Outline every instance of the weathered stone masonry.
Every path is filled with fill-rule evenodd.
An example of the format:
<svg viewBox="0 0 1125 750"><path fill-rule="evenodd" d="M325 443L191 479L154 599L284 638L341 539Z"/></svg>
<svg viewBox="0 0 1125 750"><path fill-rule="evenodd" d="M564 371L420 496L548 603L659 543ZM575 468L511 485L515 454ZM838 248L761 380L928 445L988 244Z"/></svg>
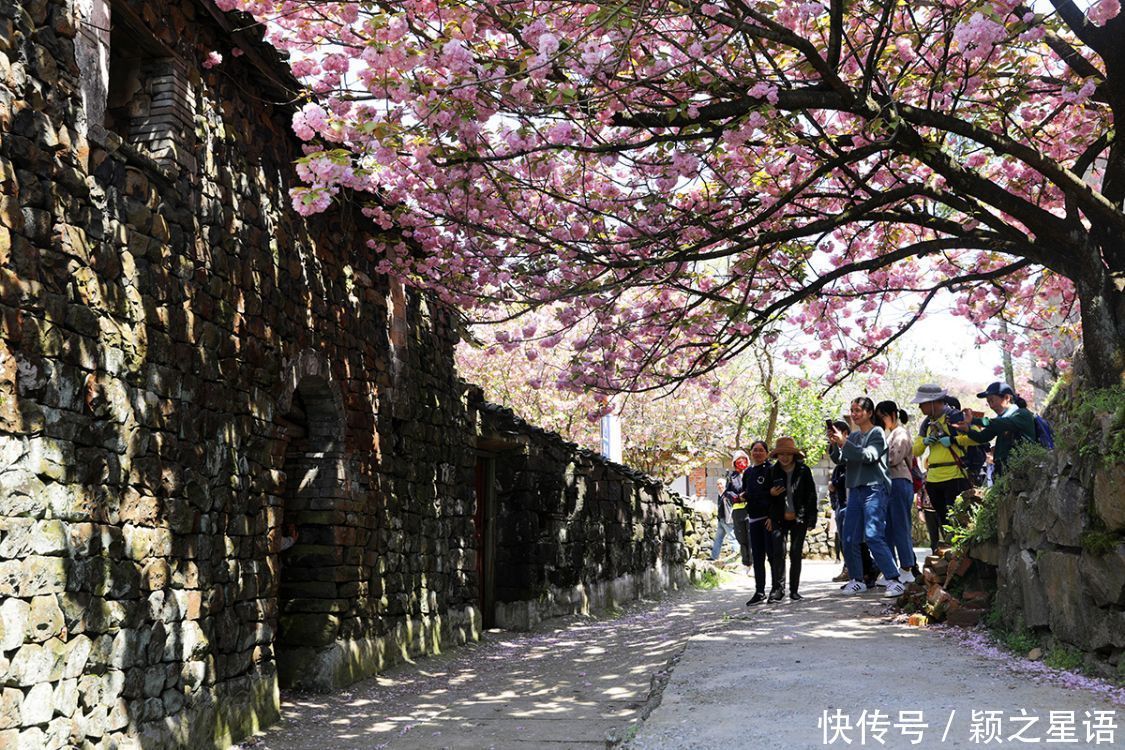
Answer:
<svg viewBox="0 0 1125 750"><path fill-rule="evenodd" d="M470 399L477 416L479 440L478 473L490 489L480 499L480 512L485 516L482 570L487 571L482 582L482 607L499 627L521 629L532 627L543 618L610 608L641 596L648 596L685 583L687 555L684 536L685 508L656 480L605 459L527 423L506 409L483 403L475 392Z"/></svg>
<svg viewBox="0 0 1125 750"><path fill-rule="evenodd" d="M449 500L464 497L466 415L450 364L453 338L443 312L369 274L359 212L345 210L309 223L290 210L289 188L298 147L289 130L289 110L267 103L283 94L249 58L270 52L259 45L212 72L197 63L211 49L229 51L231 39L202 2L114 4L113 28L150 33L185 74L179 91L190 92L191 128L166 130L180 140L129 144L113 133L83 138L77 20L68 3L41 1L0 8L2 239L3 440L0 467L4 518L0 541L4 680L0 744L33 747L116 743L139 733L145 746L221 744L277 717L279 682L324 687L341 684L400 658L470 638L479 626L472 555L454 552L473 541L471 508ZM297 523L300 538L292 550L277 555L281 523ZM141 118L151 116L152 87L140 87L144 105L123 105ZM132 122L120 128L125 137L146 129Z"/></svg>
<svg viewBox="0 0 1125 750"><path fill-rule="evenodd" d="M679 516L660 488L472 406L452 367L453 330L446 311L372 273L367 224L353 206L307 222L291 211L288 192L301 146L290 133L286 75L271 52L204 0L171 1L19 0L0 5L0 748L221 746L277 718L279 683L330 690L401 659L473 639L486 617L517 625L554 613L607 603L678 580L672 565L683 557ZM222 65L207 71L200 63L212 49L225 53ZM300 532L292 549L278 553L288 523Z"/></svg>

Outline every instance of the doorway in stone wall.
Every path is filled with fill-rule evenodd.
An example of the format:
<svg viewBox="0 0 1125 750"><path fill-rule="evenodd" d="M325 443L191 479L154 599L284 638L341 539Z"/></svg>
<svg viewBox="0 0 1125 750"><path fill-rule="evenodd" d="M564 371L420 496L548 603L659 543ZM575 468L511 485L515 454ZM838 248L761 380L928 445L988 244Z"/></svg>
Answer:
<svg viewBox="0 0 1125 750"><path fill-rule="evenodd" d="M475 474L474 538L476 553L476 569L478 577L478 605L482 618L482 627L486 629L495 625L494 565L495 535L494 513L495 503L495 458L485 454L479 454L477 460Z"/></svg>
<svg viewBox="0 0 1125 750"><path fill-rule="evenodd" d="M339 585L345 552L338 543L346 515L338 509L347 494L342 445L343 414L339 398L329 382L320 376L302 377L278 422L286 438L282 469L284 480L281 495L281 537L290 537L290 524L296 531L294 543L279 554L277 601L278 625L274 642L280 686L289 688L304 683L319 651L335 642L339 627L339 614L348 604L341 599Z"/></svg>

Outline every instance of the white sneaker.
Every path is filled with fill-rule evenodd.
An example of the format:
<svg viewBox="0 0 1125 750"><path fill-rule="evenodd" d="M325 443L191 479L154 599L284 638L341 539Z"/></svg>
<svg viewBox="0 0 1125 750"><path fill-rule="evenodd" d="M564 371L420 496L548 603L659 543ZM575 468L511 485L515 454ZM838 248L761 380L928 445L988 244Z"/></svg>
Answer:
<svg viewBox="0 0 1125 750"><path fill-rule="evenodd" d="M843 586L841 590L844 595L853 595L862 593L868 590L866 584L861 581L853 580Z"/></svg>
<svg viewBox="0 0 1125 750"><path fill-rule="evenodd" d="M910 569L900 568L900 572L899 579L904 585L912 583L916 580Z"/></svg>
<svg viewBox="0 0 1125 750"><path fill-rule="evenodd" d="M874 584L875 587L883 587L887 586L887 580L881 572Z"/></svg>
<svg viewBox="0 0 1125 750"><path fill-rule="evenodd" d="M886 590L883 597L892 598L896 598L902 595L905 591L905 587L901 581L889 581L886 586Z"/></svg>

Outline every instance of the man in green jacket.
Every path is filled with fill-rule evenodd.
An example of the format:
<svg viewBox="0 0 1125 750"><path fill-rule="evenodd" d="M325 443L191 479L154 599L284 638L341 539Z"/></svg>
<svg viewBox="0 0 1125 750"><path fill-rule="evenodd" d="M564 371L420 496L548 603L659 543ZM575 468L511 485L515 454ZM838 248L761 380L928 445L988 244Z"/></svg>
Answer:
<svg viewBox="0 0 1125 750"><path fill-rule="evenodd" d="M977 394L979 399L983 397L997 416L990 418L981 416L966 420L957 426L965 431L968 437L976 443L986 443L996 438L994 454L995 474L998 478L1003 473L1012 450L1019 442L1036 440L1035 417L1027 408L1026 401L1017 395L1009 384L1002 382L993 382L982 392ZM966 418L972 412L966 411Z"/></svg>

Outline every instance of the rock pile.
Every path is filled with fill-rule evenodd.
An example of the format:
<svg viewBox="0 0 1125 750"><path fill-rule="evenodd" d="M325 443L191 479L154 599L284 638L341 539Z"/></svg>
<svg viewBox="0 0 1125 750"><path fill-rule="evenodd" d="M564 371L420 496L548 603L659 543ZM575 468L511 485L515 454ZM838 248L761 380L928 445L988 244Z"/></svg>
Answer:
<svg viewBox="0 0 1125 750"><path fill-rule="evenodd" d="M911 614L911 623L917 625L938 621L961 626L974 626L987 615L994 594L996 576L995 569L965 554L957 553L948 548L940 548L937 554L927 556L922 572L922 578L907 587L907 592L896 602L900 608Z"/></svg>

